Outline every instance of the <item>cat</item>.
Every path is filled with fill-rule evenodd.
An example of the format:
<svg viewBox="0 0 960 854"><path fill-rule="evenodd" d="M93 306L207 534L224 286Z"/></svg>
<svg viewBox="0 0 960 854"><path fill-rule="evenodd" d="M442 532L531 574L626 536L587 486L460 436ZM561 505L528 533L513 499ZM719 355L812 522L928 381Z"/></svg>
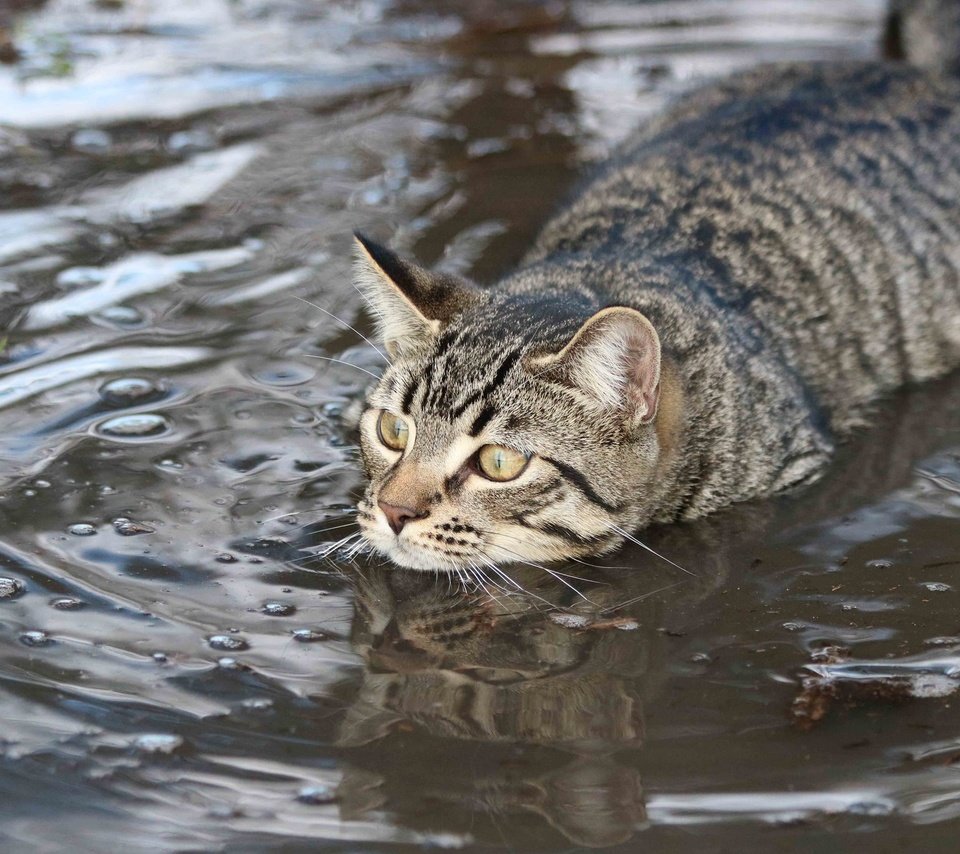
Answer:
<svg viewBox="0 0 960 854"><path fill-rule="evenodd" d="M955 54L939 52L932 70L894 62L774 65L748 71L690 94L634 135L547 224L517 269L486 289L458 277L431 273L358 233L356 284L370 304L390 365L368 395L360 422L361 452L369 483L357 509L365 543L401 566L440 572L564 560L611 551L647 525L701 517L732 503L798 488L823 476L838 441L868 421L871 403L901 385L938 378L960 364L960 82L956 75L960 25L930 12L947 3L896 2L891 19L900 37L922 42L923 22L947 21Z"/></svg>

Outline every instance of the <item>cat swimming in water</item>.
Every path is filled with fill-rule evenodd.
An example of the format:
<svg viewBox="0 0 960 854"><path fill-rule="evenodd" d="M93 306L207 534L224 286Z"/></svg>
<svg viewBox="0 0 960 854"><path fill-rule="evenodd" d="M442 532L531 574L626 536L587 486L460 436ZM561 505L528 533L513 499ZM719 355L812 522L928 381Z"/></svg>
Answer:
<svg viewBox="0 0 960 854"><path fill-rule="evenodd" d="M756 69L700 90L639 131L547 225L519 267L490 288L429 271L358 235L357 284L370 304L391 364L369 394L359 430L369 484L357 507L365 542L401 566L438 571L504 563L554 561L610 551L648 524L693 519L730 504L808 484L824 473L837 442L865 421L870 403L899 386L940 376L960 364L960 77L897 63L779 65Z"/></svg>

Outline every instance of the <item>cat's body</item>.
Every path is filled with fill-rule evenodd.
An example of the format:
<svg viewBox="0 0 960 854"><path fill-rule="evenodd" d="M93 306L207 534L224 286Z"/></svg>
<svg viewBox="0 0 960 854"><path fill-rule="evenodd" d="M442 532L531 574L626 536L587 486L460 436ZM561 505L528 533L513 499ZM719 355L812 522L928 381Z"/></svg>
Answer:
<svg viewBox="0 0 960 854"><path fill-rule="evenodd" d="M766 495L812 480L824 471L836 441L863 420L868 404L897 386L942 375L960 363L960 81L888 63L765 67L703 89L645 128L547 226L521 267L490 289L432 275L363 240L360 283L374 303L393 363L370 397L361 435L371 486L359 509L367 541L402 565L451 570L496 561L553 559L609 550L628 532L652 523L697 517L735 501ZM384 443L380 411L403 433L402 446ZM510 478L488 471L492 452Z"/></svg>
<svg viewBox="0 0 960 854"><path fill-rule="evenodd" d="M643 311L657 329L683 388L685 417L673 468L654 520L699 516L730 502L781 490L818 475L829 460L834 441L863 420L867 405L901 384L938 377L960 363L960 85L952 79L933 78L908 68L867 65L763 67L696 94L645 131L545 228L523 267L496 287L510 293L536 293L541 281L589 293L598 305L627 305Z"/></svg>

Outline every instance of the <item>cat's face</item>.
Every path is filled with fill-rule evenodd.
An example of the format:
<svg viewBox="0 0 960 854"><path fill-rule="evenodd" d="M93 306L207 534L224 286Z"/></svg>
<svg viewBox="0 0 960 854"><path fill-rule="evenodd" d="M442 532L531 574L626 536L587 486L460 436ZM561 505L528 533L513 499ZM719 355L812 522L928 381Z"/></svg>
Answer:
<svg viewBox="0 0 960 854"><path fill-rule="evenodd" d="M358 506L358 520L366 542L401 566L426 570L494 573L491 564L552 561L607 551L622 542L620 530L636 524L642 488L655 472L660 448L653 425L659 394L659 341L650 323L633 309L610 308L599 311L585 299L488 295L461 281L430 274L402 261L377 245L364 240L359 284L375 311L390 365L370 394L360 425L362 455L370 483Z"/></svg>

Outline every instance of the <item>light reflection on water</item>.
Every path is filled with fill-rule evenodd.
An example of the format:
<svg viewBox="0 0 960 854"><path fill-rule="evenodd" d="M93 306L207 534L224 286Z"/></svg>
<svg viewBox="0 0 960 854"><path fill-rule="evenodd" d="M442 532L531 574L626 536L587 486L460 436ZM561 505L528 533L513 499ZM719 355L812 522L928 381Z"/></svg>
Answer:
<svg viewBox="0 0 960 854"><path fill-rule="evenodd" d="M122 834L129 851L267 847L324 840L332 848L423 846L567 850L572 845L687 850L698 833L736 850L772 823L784 844L826 844L842 831L884 831L884 839L946 848L958 809L952 764L960 745L948 698L832 712L816 729L792 730L787 713L804 669L825 645L848 648L842 661L814 666L837 678L895 656L891 667L945 673L956 654L960 496L960 383L954 379L898 398L848 450L826 482L803 496L734 510L701 524L650 533L658 548L698 574L691 580L635 550L602 561L614 568L571 565L589 602L532 570L512 575L532 592L469 596L441 582L376 567L311 563L305 547L350 533L351 495L359 483L354 449L337 416L379 368L378 355L303 298L369 332L349 276L348 233L360 226L441 267L491 280L514 260L581 167L606 153L644 117L695 80L763 60L868 56L875 50L881 1L484 4L229 2L99 4L62 0L22 14L13 32L23 60L0 71L0 309L6 330L0 356L0 837L6 850L105 850Z"/></svg>

